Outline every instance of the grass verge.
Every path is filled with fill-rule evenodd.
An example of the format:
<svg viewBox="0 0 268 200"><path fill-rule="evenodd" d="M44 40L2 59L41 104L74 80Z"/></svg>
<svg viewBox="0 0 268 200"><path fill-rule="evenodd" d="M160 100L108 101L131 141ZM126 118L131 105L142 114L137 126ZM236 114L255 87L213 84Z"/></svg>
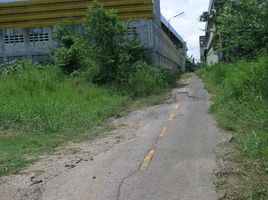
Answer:
<svg viewBox="0 0 268 200"><path fill-rule="evenodd" d="M206 87L213 96L213 100L214 104L211 108L211 112L215 115L221 127L234 133L234 141L232 145L232 150L227 152L222 158L228 162L236 163L237 169L230 169L234 173L229 173L225 178L215 183L218 190L230 188L221 199L248 199L261 200L268 199L268 86L268 55L263 55L257 60L252 62L244 61L240 61L230 64L225 64L221 63L211 67L204 67L196 72L204 81Z"/></svg>

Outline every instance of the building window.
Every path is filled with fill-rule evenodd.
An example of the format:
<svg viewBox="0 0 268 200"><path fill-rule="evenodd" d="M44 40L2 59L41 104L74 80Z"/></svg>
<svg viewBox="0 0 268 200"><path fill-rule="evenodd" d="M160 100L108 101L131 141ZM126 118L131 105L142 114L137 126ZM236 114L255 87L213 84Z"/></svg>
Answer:
<svg viewBox="0 0 268 200"><path fill-rule="evenodd" d="M7 44L22 43L24 42L24 36L22 35L6 35L5 38L5 43Z"/></svg>
<svg viewBox="0 0 268 200"><path fill-rule="evenodd" d="M132 35L137 35L137 28L135 27L128 27L127 30L127 35L131 36Z"/></svg>
<svg viewBox="0 0 268 200"><path fill-rule="evenodd" d="M43 33L45 34L41 33L39 34L30 34L29 37L29 42L38 42L49 41L49 34L47 33Z"/></svg>

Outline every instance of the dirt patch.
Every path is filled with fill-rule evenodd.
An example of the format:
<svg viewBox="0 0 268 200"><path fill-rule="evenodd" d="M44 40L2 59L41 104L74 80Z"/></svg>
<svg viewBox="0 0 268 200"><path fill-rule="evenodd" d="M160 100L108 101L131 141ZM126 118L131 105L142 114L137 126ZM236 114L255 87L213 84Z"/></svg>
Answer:
<svg viewBox="0 0 268 200"><path fill-rule="evenodd" d="M230 140L217 145L217 151L216 149L217 159L217 167L214 172L213 176L213 180L218 196L218 200L242 200L246 199L263 200L268 198L268 184L265 172L261 172L258 170L258 166L253 166L250 160L247 161L248 158L244 157L237 148L237 147L233 138L230 139ZM248 167L245 163L249 163Z"/></svg>
<svg viewBox="0 0 268 200"><path fill-rule="evenodd" d="M217 157L217 167L214 171L213 177L213 181L217 192L218 194L219 200L226 200L233 199L233 196L232 198L234 192L232 186L231 188L229 182L233 182L233 177L234 177L239 173L238 171L238 167L235 162L232 162L231 158L234 152L233 151L233 145L231 141L231 140L223 142L217 145L216 153Z"/></svg>

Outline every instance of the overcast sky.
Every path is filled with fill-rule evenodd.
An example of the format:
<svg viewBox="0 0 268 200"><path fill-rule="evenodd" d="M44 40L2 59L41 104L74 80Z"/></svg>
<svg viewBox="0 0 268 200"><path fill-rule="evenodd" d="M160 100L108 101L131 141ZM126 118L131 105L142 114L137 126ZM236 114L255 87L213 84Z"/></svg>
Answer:
<svg viewBox="0 0 268 200"><path fill-rule="evenodd" d="M209 0L161 0L161 11L164 16L168 19L183 11L185 12L185 14L171 21L171 24L175 29L183 38L187 43L189 49L188 54L189 56L193 55L199 61L199 35L203 35L205 33L201 30L204 29L204 23L199 23L198 19L202 12L207 10L209 5ZM11 0L0 0L0 2L13 1Z"/></svg>

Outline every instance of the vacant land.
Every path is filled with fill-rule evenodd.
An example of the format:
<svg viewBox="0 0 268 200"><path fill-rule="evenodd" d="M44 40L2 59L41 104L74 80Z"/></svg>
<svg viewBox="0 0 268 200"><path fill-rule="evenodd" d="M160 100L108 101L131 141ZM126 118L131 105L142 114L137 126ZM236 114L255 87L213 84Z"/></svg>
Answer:
<svg viewBox="0 0 268 200"><path fill-rule="evenodd" d="M126 91L120 91L114 86L100 86L90 83L78 76L65 76L55 65L34 65L27 61L16 64L15 69L8 69L0 74L0 176L6 175L15 172L36 159L38 155L48 152L68 141L79 141L96 137L99 131L92 128L103 126L109 118L119 116L128 110L145 105L156 104L164 100L166 92L164 91L158 95L152 95L146 98L135 99Z"/></svg>

